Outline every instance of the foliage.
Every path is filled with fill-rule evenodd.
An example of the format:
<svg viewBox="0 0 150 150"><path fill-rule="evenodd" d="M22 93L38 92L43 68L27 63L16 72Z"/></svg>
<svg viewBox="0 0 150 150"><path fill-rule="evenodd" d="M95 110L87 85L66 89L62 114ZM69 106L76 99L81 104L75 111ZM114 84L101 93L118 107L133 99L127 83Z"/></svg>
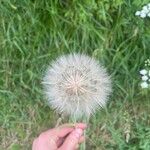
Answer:
<svg viewBox="0 0 150 150"><path fill-rule="evenodd" d="M150 149L150 143L149 139L150 131L150 110L149 91L143 91L140 86L139 71L143 66L145 61L150 55L149 45L150 41L150 30L149 26L150 22L148 18L143 19L139 18L134 15L137 10L150 1L146 0L111 0L113 1L105 0L71 0L73 1L65 0L0 0L0 109L0 149L15 149L21 146L21 149L30 149L33 138L39 134L43 130L53 127L56 122L56 115L52 112L44 101L41 84L41 80L43 76L43 72L49 63L58 56L71 52L79 52L86 53L101 61L112 75L114 86L113 94L106 110L99 112L90 120L87 143L90 149L112 150L113 149L128 149L135 150L139 149L146 150Z"/></svg>

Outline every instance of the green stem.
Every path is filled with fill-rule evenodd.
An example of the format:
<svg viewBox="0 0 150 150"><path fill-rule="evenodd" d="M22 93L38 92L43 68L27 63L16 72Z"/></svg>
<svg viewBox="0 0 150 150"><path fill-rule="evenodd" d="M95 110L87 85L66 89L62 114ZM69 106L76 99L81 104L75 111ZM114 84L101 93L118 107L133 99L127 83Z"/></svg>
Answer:
<svg viewBox="0 0 150 150"><path fill-rule="evenodd" d="M86 150L86 140L81 144L80 149L81 150ZM87 125L89 121L89 118L85 118L87 117L83 118L83 123L84 121ZM83 134L86 139L86 131L85 129Z"/></svg>
<svg viewBox="0 0 150 150"><path fill-rule="evenodd" d="M86 150L86 141L84 141L80 146L80 150ZM76 123L77 123L76 117L71 117L69 120L69 122L73 123L71 122ZM85 117L81 120L85 123L88 124L89 120L90 119ZM84 130L84 134L83 132L84 137L86 137L86 130Z"/></svg>
<svg viewBox="0 0 150 150"><path fill-rule="evenodd" d="M81 150L86 150L86 141L85 141L81 144L80 149ZM83 135L84 133L84 137L86 137L86 132L85 129Z"/></svg>

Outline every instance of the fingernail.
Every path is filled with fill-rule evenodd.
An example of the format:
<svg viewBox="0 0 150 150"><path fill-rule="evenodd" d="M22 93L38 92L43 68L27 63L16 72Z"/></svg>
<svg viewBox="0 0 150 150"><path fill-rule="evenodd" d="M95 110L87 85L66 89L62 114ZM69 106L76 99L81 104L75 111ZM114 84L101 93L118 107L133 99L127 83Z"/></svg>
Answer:
<svg viewBox="0 0 150 150"><path fill-rule="evenodd" d="M79 134L80 135L82 135L83 131L82 129L78 128L74 130L76 131L75 132Z"/></svg>
<svg viewBox="0 0 150 150"><path fill-rule="evenodd" d="M80 138L83 133L83 130L79 128L76 128L78 129L74 129L76 130L74 131L77 138Z"/></svg>

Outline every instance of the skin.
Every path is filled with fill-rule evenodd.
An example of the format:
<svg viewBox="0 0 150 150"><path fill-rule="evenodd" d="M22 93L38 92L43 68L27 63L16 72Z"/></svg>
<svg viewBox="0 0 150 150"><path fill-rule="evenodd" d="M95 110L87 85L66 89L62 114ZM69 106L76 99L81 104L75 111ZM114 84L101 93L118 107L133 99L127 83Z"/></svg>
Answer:
<svg viewBox="0 0 150 150"><path fill-rule="evenodd" d="M56 128L51 129L46 131L42 133L33 141L32 150L77 150L79 146L79 144L83 142L85 138L83 135L83 132L86 128L87 127L86 124L82 123L78 123L73 125L71 124L65 124Z"/></svg>

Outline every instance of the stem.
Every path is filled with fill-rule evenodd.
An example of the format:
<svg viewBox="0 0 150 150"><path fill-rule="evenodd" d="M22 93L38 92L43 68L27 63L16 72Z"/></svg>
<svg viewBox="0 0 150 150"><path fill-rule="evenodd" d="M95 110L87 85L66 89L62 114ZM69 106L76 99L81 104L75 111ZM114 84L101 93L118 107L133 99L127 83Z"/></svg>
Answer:
<svg viewBox="0 0 150 150"><path fill-rule="evenodd" d="M81 150L86 150L86 141L85 141L81 144L80 149ZM86 136L86 131L84 129L84 133L83 134L85 138Z"/></svg>
<svg viewBox="0 0 150 150"><path fill-rule="evenodd" d="M80 149L81 150L86 150L86 140L81 144ZM87 123L88 125L89 119L90 118L85 118L87 117L83 118L83 122ZM86 137L86 130L84 130L84 134L83 132L84 137Z"/></svg>
<svg viewBox="0 0 150 150"><path fill-rule="evenodd" d="M80 150L86 150L86 141L84 141L80 146ZM75 116L71 117L69 120L69 122L73 122L74 124L77 123L77 120ZM83 117L82 122L87 123L88 125L89 119L90 118L85 117ZM86 130L84 130L84 134L83 132L84 137L86 137Z"/></svg>

